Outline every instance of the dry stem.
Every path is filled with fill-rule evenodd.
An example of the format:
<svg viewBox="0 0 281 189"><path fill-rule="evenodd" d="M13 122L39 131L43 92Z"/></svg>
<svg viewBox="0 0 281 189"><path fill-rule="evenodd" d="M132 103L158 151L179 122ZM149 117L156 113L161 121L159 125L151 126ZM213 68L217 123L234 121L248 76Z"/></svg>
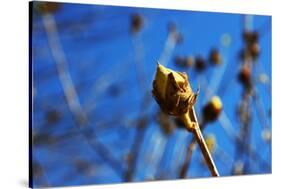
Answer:
<svg viewBox="0 0 281 189"><path fill-rule="evenodd" d="M200 148L206 163L213 177L214 176L219 176L219 174L213 160L209 151L206 144L201 132L196 116L194 108L194 106L191 111L187 114L186 114L180 118L182 118L185 125L188 130L188 131L192 132Z"/></svg>

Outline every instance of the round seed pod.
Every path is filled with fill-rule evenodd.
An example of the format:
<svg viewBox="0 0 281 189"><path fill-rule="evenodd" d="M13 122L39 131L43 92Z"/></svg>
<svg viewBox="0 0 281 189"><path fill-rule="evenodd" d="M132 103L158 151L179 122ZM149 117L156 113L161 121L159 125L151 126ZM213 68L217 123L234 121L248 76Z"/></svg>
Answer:
<svg viewBox="0 0 281 189"><path fill-rule="evenodd" d="M214 122L219 116L222 110L223 106L221 101L219 97L217 96L213 96L210 101L203 107L203 120L206 122Z"/></svg>
<svg viewBox="0 0 281 189"><path fill-rule="evenodd" d="M243 34L243 39L246 44L248 44L257 43L259 38L259 35L257 31L244 31Z"/></svg>
<svg viewBox="0 0 281 189"><path fill-rule="evenodd" d="M174 59L175 65L181 68L188 68L192 66L193 64L193 58L190 56L183 57L179 56L176 56Z"/></svg>
<svg viewBox="0 0 281 189"><path fill-rule="evenodd" d="M238 74L238 79L239 81L244 87L249 88L251 87L251 69L247 66L243 66L240 70Z"/></svg>
<svg viewBox="0 0 281 189"><path fill-rule="evenodd" d="M194 62L194 60L192 56L187 56L185 59L185 64L188 68L189 67L193 66Z"/></svg>
<svg viewBox="0 0 281 189"><path fill-rule="evenodd" d="M207 67L206 64L205 59L204 61L203 57L199 56L198 55L195 59L194 65L195 63L194 67L195 65L195 70L198 72L203 72L206 68Z"/></svg>
<svg viewBox="0 0 281 189"><path fill-rule="evenodd" d="M60 112L56 110L50 110L46 112L46 120L48 124L54 124L58 122L61 118L62 116Z"/></svg>
<svg viewBox="0 0 281 189"><path fill-rule="evenodd" d="M133 14L131 17L131 31L132 33L136 33L140 31L144 24L144 21L143 17L139 14Z"/></svg>
<svg viewBox="0 0 281 189"><path fill-rule="evenodd" d="M251 43L253 44L249 45L248 49L249 51L249 53L254 60L257 59L260 53L260 47L258 43Z"/></svg>
<svg viewBox="0 0 281 189"><path fill-rule="evenodd" d="M217 65L221 64L221 57L218 49L215 48L211 50L209 56L209 62L215 65Z"/></svg>
<svg viewBox="0 0 281 189"><path fill-rule="evenodd" d="M56 12L60 9L62 4L54 2L36 2L35 7L36 10L41 14L55 13Z"/></svg>

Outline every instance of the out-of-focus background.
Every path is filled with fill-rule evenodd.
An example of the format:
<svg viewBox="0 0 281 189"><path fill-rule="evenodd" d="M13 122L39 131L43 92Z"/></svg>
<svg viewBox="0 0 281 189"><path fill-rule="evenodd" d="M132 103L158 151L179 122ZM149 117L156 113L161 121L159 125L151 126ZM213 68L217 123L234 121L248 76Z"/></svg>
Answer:
<svg viewBox="0 0 281 189"><path fill-rule="evenodd" d="M191 144L192 137L178 120L161 112L151 93L152 83L157 61L170 68L188 73L193 90L200 89L195 109L207 143L215 163L221 176L271 173L271 17L265 16L170 10L62 3L33 2L31 6L32 16L30 23L32 31L30 37L31 41L32 91L33 104L32 109L32 162L33 186L62 186L175 179L209 177L210 174L198 147Z"/></svg>

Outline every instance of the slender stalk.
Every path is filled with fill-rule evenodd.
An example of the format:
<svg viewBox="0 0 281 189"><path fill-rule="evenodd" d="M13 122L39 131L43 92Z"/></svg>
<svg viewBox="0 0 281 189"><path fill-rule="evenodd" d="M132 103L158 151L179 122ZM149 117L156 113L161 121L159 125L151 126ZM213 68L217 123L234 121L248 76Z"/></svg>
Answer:
<svg viewBox="0 0 281 189"><path fill-rule="evenodd" d="M213 175L211 176L219 176L219 174L216 167L211 155L208 149L202 134L197 120L195 112L194 107L193 107L189 114L185 114L182 118L185 125L188 130L188 131L192 132L194 137L200 148L203 156L211 174Z"/></svg>

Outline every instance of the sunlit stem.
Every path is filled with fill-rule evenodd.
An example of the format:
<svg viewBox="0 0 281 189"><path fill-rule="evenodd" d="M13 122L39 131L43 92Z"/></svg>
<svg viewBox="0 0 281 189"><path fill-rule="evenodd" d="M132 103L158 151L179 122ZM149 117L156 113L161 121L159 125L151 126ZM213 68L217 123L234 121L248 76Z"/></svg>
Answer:
<svg viewBox="0 0 281 189"><path fill-rule="evenodd" d="M211 155L208 149L202 134L197 120L195 112L194 107L188 113L183 115L181 118L183 121L188 131L192 132L195 138L195 139L199 146L201 150L203 156L211 174L213 175L211 176L219 176L219 174L216 167Z"/></svg>

